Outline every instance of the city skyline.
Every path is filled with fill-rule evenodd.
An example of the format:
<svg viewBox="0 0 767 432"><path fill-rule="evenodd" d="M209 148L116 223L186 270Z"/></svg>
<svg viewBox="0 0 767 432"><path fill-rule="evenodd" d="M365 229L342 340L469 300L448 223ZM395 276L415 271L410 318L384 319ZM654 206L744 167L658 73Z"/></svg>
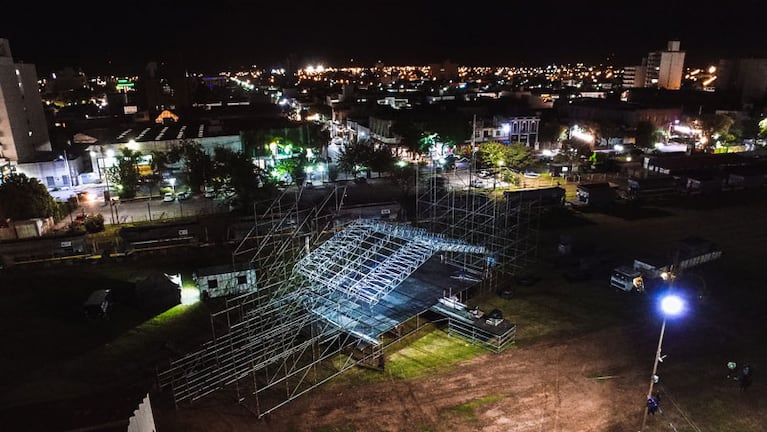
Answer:
<svg viewBox="0 0 767 432"><path fill-rule="evenodd" d="M35 64L42 75L68 66L79 67L93 73L139 73L149 61L181 61L187 69L211 71L251 64L265 66L284 64L290 59L296 68L319 62L336 66L371 65L379 60L386 64L425 64L444 61L477 66L561 64L583 62L592 64L607 63L621 66L638 64L646 53L664 48L668 40L681 40L681 50L687 52L688 64L700 65L731 57L757 57L767 55L764 35L757 37L760 2L743 0L704 7L689 1L644 2L642 8L608 7L599 2L581 2L574 10L554 10L537 2L498 6L488 2L472 3L472 8L418 4L390 3L385 7L364 8L347 1L311 7L300 4L236 5L226 2L203 8L179 8L159 3L139 9L126 6L69 8L54 6L40 13L22 4L16 18L5 26L0 37L9 39L16 59Z"/></svg>

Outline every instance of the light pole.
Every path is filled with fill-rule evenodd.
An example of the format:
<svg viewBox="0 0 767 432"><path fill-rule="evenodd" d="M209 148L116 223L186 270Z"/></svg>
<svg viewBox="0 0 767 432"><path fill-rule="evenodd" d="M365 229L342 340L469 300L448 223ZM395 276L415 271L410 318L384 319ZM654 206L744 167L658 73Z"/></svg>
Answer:
<svg viewBox="0 0 767 432"><path fill-rule="evenodd" d="M657 379L657 370L658 364L661 360L661 353L662 345L666 324L667 318L677 316L681 314L685 307L684 301L678 296L670 294L662 298L660 302L660 308L663 315L663 319L656 353L654 359L653 369L649 382L649 387L646 399L646 404L652 396L654 385ZM642 432L646 424L649 407L645 406L642 423L639 431Z"/></svg>
<svg viewBox="0 0 767 432"><path fill-rule="evenodd" d="M493 190L495 190L497 181L498 181L502 173L502 168L503 168L505 164L503 160L498 160L497 164L498 166L497 172L494 178Z"/></svg>

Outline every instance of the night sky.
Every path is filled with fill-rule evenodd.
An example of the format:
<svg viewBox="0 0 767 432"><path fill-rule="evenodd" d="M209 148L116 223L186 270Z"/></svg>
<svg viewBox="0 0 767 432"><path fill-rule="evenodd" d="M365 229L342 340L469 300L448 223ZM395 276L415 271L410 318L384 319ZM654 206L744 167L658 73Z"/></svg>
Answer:
<svg viewBox="0 0 767 432"><path fill-rule="evenodd" d="M210 2L201 0L206 6L200 7L191 2L63 2L53 7L30 1L18 3L20 9L5 17L0 36L9 39L15 60L36 64L41 75L66 66L82 67L86 73L137 73L150 60L180 60L192 71L211 72L240 65L281 66L290 58L300 67L314 62L334 66L360 65L365 67L380 60L387 64L424 64L444 60L473 65L538 65L579 62L623 65L637 64L647 52L664 48L667 40L679 38L689 65L705 65L725 57L767 57L767 4L764 0L698 1L665 0L560 2L538 0L529 2L507 1L364 1L284 1Z"/></svg>

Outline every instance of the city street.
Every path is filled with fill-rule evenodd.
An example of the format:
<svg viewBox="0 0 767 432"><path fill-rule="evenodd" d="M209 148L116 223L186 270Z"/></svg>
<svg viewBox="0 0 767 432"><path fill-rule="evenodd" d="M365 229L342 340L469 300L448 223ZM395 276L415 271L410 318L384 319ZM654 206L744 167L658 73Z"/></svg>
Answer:
<svg viewBox="0 0 767 432"><path fill-rule="evenodd" d="M175 200L171 202L164 202L162 196L158 194L151 197L143 197L130 200L113 200L111 207L104 201L103 186L92 186L88 185L69 190L50 191L51 195L57 200L64 201L79 193L88 192L87 198L79 199L79 206L57 224L56 229L64 229L80 214L84 212L89 215L103 214L105 224L129 223L160 220L229 211L228 207L222 207L222 201L215 199L206 198L201 195L194 195L185 200Z"/></svg>

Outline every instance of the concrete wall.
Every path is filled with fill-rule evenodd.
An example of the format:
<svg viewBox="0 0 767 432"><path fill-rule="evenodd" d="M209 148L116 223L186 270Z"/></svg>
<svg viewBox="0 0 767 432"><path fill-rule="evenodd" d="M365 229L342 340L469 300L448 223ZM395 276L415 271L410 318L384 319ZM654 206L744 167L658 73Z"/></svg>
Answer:
<svg viewBox="0 0 767 432"><path fill-rule="evenodd" d="M81 156L77 158L69 161L68 168L66 162L62 160L57 160L41 162L21 163L17 165L17 171L24 174L28 177L37 179L44 185L49 188L57 188L67 187L80 184L81 180L80 175L83 169L84 163ZM69 173L66 169L69 168Z"/></svg>

